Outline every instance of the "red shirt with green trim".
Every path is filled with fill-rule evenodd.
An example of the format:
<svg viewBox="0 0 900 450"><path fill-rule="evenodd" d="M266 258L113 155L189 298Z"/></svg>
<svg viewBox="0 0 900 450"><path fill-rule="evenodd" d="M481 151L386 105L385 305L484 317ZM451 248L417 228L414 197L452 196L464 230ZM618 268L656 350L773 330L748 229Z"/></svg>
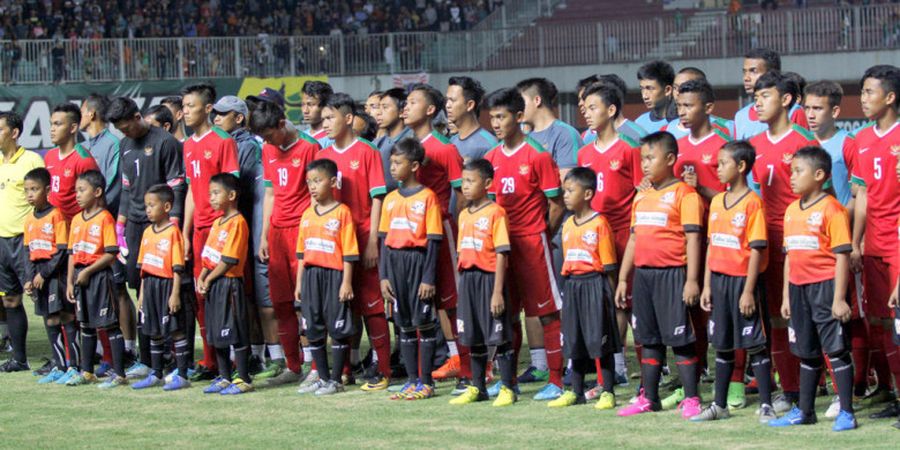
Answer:
<svg viewBox="0 0 900 450"><path fill-rule="evenodd" d="M434 130L420 142L425 150L426 161L417 173L418 181L433 191L438 197L441 208L442 216L445 220L451 216L449 208L452 190L461 187L463 159L455 145L451 144L449 140Z"/></svg>
<svg viewBox="0 0 900 450"><path fill-rule="evenodd" d="M898 235L895 228L900 211L900 183L895 172L898 156L900 156L900 121L884 132L878 132L874 121L855 132L856 145L858 149L852 169L852 182L865 187L867 200L864 254L874 256L892 256L898 253Z"/></svg>
<svg viewBox="0 0 900 450"><path fill-rule="evenodd" d="M202 136L194 135L186 139L183 145L186 180L190 187L194 204L194 228L210 227L216 218L222 215L211 207L209 200L209 180L215 175L222 173L231 173L237 176L240 170L237 155L237 146L230 134L217 127L213 127Z"/></svg>
<svg viewBox="0 0 900 450"><path fill-rule="evenodd" d="M338 149L334 143L316 154L316 159L330 159L338 166L337 187L335 191L335 199L344 204L350 209L357 233L368 233L371 227L371 220L372 199L378 196L383 196L387 193L381 157L380 152L368 141L358 137L346 149Z"/></svg>
<svg viewBox="0 0 900 450"><path fill-rule="evenodd" d="M685 171L692 171L697 174L698 185L703 186L721 192L725 190L725 184L719 181L717 173L718 153L722 146L731 141L730 137L724 132L714 127L710 134L698 140L693 139L690 134L678 139L678 157L674 167L676 177L683 178Z"/></svg>
<svg viewBox="0 0 900 450"><path fill-rule="evenodd" d="M265 144L262 150L263 164L263 174L266 187L273 189L274 203L270 219L270 225L277 227L295 227L299 224L302 214L310 206L310 197L305 176L307 165L314 160L321 148L316 140L301 131L297 131L298 136L296 141L282 148L269 144Z"/></svg>
<svg viewBox="0 0 900 450"><path fill-rule="evenodd" d="M90 170L99 170L97 163L87 150L80 145L76 143L74 151L60 159L60 151L58 147L48 151L44 157L45 165L51 176L51 191L48 197L50 204L59 209L67 221L71 221L72 217L82 210L77 203L75 196L75 186L78 176Z"/></svg>

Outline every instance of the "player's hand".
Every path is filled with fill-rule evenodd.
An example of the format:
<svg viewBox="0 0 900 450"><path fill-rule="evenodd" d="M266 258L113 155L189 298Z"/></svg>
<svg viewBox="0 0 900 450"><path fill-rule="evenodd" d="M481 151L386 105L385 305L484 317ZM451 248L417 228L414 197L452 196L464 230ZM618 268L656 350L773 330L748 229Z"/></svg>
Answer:
<svg viewBox="0 0 900 450"><path fill-rule="evenodd" d="M369 239L365 248L363 258L363 264L365 269L371 269L377 266L378 258L378 245L377 240Z"/></svg>
<svg viewBox="0 0 900 450"><path fill-rule="evenodd" d="M744 292L741 296L739 302L739 309L742 314L745 318L751 317L756 311L756 305L754 295L751 293Z"/></svg>
<svg viewBox="0 0 900 450"><path fill-rule="evenodd" d="M832 314L833 318L839 320L843 323L845 323L850 320L851 316L851 311L849 306L845 300L841 299L833 301Z"/></svg>
<svg viewBox="0 0 900 450"><path fill-rule="evenodd" d="M78 273L75 282L75 284L81 286L86 286L89 282L90 276L91 275L87 274L86 270L82 270L82 271Z"/></svg>
<svg viewBox="0 0 900 450"><path fill-rule="evenodd" d="M504 313L505 309L505 303L502 294L498 293L495 293L492 295L490 309L491 307L491 312L494 318L498 318Z"/></svg>
<svg viewBox="0 0 900 450"><path fill-rule="evenodd" d="M683 300L685 304L689 306L693 306L697 304L699 300L700 290L698 283L696 281L692 281L688 280L690 281L686 281L683 291Z"/></svg>
<svg viewBox="0 0 900 450"><path fill-rule="evenodd" d="M294 294L294 298L295 302L301 302L301 285L298 283L295 289Z"/></svg>
<svg viewBox="0 0 900 450"><path fill-rule="evenodd" d="M198 278L195 284L196 284L197 290L201 295L205 295L208 291L208 286L205 278Z"/></svg>
<svg viewBox="0 0 900 450"><path fill-rule="evenodd" d="M32 283L34 288L35 289L39 290L43 289L43 288L45 281L43 277L42 277L40 273L36 274Z"/></svg>
<svg viewBox="0 0 900 450"><path fill-rule="evenodd" d="M433 299L435 295L436 290L434 285L423 283L421 283L418 290L418 296L420 300L425 301L429 301Z"/></svg>
<svg viewBox="0 0 900 450"><path fill-rule="evenodd" d="M700 305L703 310L709 312L712 310L711 295L711 288L708 286L704 286L703 290L700 297Z"/></svg>
<svg viewBox="0 0 900 450"><path fill-rule="evenodd" d="M344 303L350 301L354 298L354 295L351 283L342 283L339 290L339 298L340 302Z"/></svg>
<svg viewBox="0 0 900 450"><path fill-rule="evenodd" d="M181 302L179 296L171 295L168 300L168 306L170 314L174 314L178 312L181 308Z"/></svg>
<svg viewBox="0 0 900 450"><path fill-rule="evenodd" d="M897 308L900 304L900 291L899 293L897 288L893 289L891 294L888 300L888 307L891 308Z"/></svg>
<svg viewBox="0 0 900 450"><path fill-rule="evenodd" d="M790 319L791 315L789 299L786 295L783 297L783 301L780 309L781 315L785 320L786 320Z"/></svg>
<svg viewBox="0 0 900 450"><path fill-rule="evenodd" d="M861 249L854 247L850 254L850 268L853 273L861 273L863 269Z"/></svg>
<svg viewBox="0 0 900 450"><path fill-rule="evenodd" d="M33 283L29 281L24 284L23 289L26 294L30 296L32 296L33 290ZM35 300L37 299L32 299Z"/></svg>
<svg viewBox="0 0 900 450"><path fill-rule="evenodd" d="M75 297L74 288L73 284L69 283L67 283L66 290L66 294L67 300L71 303L75 304Z"/></svg>
<svg viewBox="0 0 900 450"><path fill-rule="evenodd" d="M260 244L258 252L258 256L261 262L269 262L269 247L267 239L264 233L261 237Z"/></svg>
<svg viewBox="0 0 900 450"><path fill-rule="evenodd" d="M385 300L393 302L396 301L396 297L392 287L389 280L381 280L380 284L382 296L383 296Z"/></svg>
<svg viewBox="0 0 900 450"><path fill-rule="evenodd" d="M614 297L615 304L617 308L624 310L627 306L627 283L620 281L617 286Z"/></svg>
<svg viewBox="0 0 900 450"><path fill-rule="evenodd" d="M683 181L687 184L692 187L697 188L698 184L698 178L696 173L692 171L685 171L683 174Z"/></svg>
<svg viewBox="0 0 900 450"><path fill-rule="evenodd" d="M128 257L129 251L127 245L127 241L125 235L126 224L118 221L115 225L115 230L117 241L117 245L119 249L119 257L120 261L124 263L124 259Z"/></svg>

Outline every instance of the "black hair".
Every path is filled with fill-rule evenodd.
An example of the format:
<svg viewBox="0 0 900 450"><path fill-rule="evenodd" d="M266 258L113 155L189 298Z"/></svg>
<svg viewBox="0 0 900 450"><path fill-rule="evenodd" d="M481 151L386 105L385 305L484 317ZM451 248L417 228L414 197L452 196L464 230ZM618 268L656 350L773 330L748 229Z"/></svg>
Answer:
<svg viewBox="0 0 900 450"><path fill-rule="evenodd" d="M570 181L576 183L585 189L596 192L597 188L597 175L595 171L587 167L575 167L566 174L564 181Z"/></svg>
<svg viewBox="0 0 900 450"><path fill-rule="evenodd" d="M590 76L580 79L576 84L576 91L575 89L576 94L583 91L589 86L599 81L598 75L588 75Z"/></svg>
<svg viewBox="0 0 900 450"><path fill-rule="evenodd" d="M106 112L106 120L114 124L126 120L134 119L134 116L140 112L137 105L134 100L128 97L120 96L121 97L116 97L111 100Z"/></svg>
<svg viewBox="0 0 900 450"><path fill-rule="evenodd" d="M694 80L689 80L679 86L679 94L690 93L695 93L699 95L701 102L705 104L715 102L715 98L713 88L706 79L692 79Z"/></svg>
<svg viewBox="0 0 900 450"><path fill-rule="evenodd" d="M746 171L741 173L746 174L751 172L755 162L756 156L755 148L746 140L738 140L724 144L721 149L729 152L733 160L737 163L744 162L746 165Z"/></svg>
<svg viewBox="0 0 900 450"><path fill-rule="evenodd" d="M223 172L212 176L209 183L211 184L215 183L223 187L226 192L235 192L238 198L240 195L240 182L237 176L231 173L227 173Z"/></svg>
<svg viewBox="0 0 900 450"><path fill-rule="evenodd" d="M384 93L385 92L378 90L374 90L376 91L373 91L366 97L367 99L371 97L377 97L380 99Z"/></svg>
<svg viewBox="0 0 900 450"><path fill-rule="evenodd" d="M160 104L149 107L146 112L146 117L151 117L161 124L169 123L170 128L174 126L175 122L174 116L172 115L171 111L167 106Z"/></svg>
<svg viewBox="0 0 900 450"><path fill-rule="evenodd" d="M612 73L610 74L604 74L598 76L598 81L607 83L612 84L617 87L620 91L623 98L627 92L627 85L624 79L616 74Z"/></svg>
<svg viewBox="0 0 900 450"><path fill-rule="evenodd" d="M147 191L146 194L152 194L157 196L161 202L170 204L174 205L175 197L174 191L168 184L164 183L152 185Z"/></svg>
<svg viewBox="0 0 900 450"><path fill-rule="evenodd" d="M84 100L84 104L86 104L89 110L96 112L99 120L105 122L106 120L106 114L110 101L108 97L104 95L96 93L90 93Z"/></svg>
<svg viewBox="0 0 900 450"><path fill-rule="evenodd" d="M83 180L90 184L93 189L101 189L105 195L106 189L106 179L100 171L96 170L88 170L78 176L77 180Z"/></svg>
<svg viewBox="0 0 900 450"><path fill-rule="evenodd" d="M13 111L6 111L4 112L0 112L0 120L3 120L10 129L19 131L19 134L21 134L23 127L23 121L21 116L17 113Z"/></svg>
<svg viewBox="0 0 900 450"><path fill-rule="evenodd" d="M876 65L867 69L860 82L860 86L862 87L866 79L871 78L879 80L881 86L885 93L894 92L895 96L894 108L900 106L900 68L890 65Z"/></svg>
<svg viewBox="0 0 900 450"><path fill-rule="evenodd" d="M24 181L33 181L38 183L45 187L49 186L51 182L51 176L50 171L43 167L39 167L28 171L24 177Z"/></svg>
<svg viewBox="0 0 900 450"><path fill-rule="evenodd" d="M342 93L334 93L328 98L327 102L321 105L338 110L343 114L354 114L357 110L357 104L348 94Z"/></svg>
<svg viewBox="0 0 900 450"><path fill-rule="evenodd" d="M398 109L398 110L402 110L405 104L407 95L405 90L401 88L393 88L385 91L381 97L382 100L386 97L394 100Z"/></svg>
<svg viewBox="0 0 900 450"><path fill-rule="evenodd" d="M485 159L480 158L471 160L464 164L463 169L464 170L476 172L484 179L493 179L494 175L494 169L491 163Z"/></svg>
<svg viewBox="0 0 900 450"><path fill-rule="evenodd" d="M781 59L779 53L769 48L754 48L744 54L744 59L758 59L764 61L767 72L772 70L781 71Z"/></svg>
<svg viewBox="0 0 900 450"><path fill-rule="evenodd" d="M418 139L411 137L407 137L397 142L391 150L391 155L402 156L411 162L417 162L421 165L425 159L425 151Z"/></svg>
<svg viewBox="0 0 900 450"><path fill-rule="evenodd" d="M798 89L798 100L805 90L807 84L806 80L803 76L798 73L789 71L787 72L783 72L783 75L794 81L797 85Z"/></svg>
<svg viewBox="0 0 900 450"><path fill-rule="evenodd" d="M597 82L586 87L582 95L582 99L585 99L589 96L594 95L599 96L604 103L608 106L616 106L616 112L613 118L617 118L621 113L623 101L622 94L614 85L602 82Z"/></svg>
<svg viewBox="0 0 900 450"><path fill-rule="evenodd" d="M787 108L791 108L797 101L800 93L799 88L795 80L777 71L769 71L758 78L754 86L754 92L758 92L763 89L775 88L780 96L787 94L791 96L791 101Z"/></svg>
<svg viewBox="0 0 900 450"><path fill-rule="evenodd" d="M249 123L249 127L252 132L258 135L268 129L278 128L281 121L285 119L285 112L280 106L272 102L261 102L254 110L250 117Z"/></svg>
<svg viewBox="0 0 900 450"><path fill-rule="evenodd" d="M483 99L485 94L485 90L479 81L467 76L457 76L449 78L448 86L459 86L462 90L466 102L471 101L475 102L475 107L473 111L475 115L479 114Z"/></svg>
<svg viewBox="0 0 900 450"><path fill-rule="evenodd" d="M796 151L793 157L795 159L802 159L810 163L814 171L821 170L825 173L825 177L826 181L831 175L832 169L832 162L831 157L827 151L818 146L806 146Z"/></svg>
<svg viewBox="0 0 900 450"><path fill-rule="evenodd" d="M520 94L525 94L527 91L529 96L539 96L542 100L542 106L549 108L553 108L557 105L558 95L558 90L553 82L545 78L528 78L517 83L516 88Z"/></svg>
<svg viewBox="0 0 900 450"><path fill-rule="evenodd" d="M330 96L334 93L332 88L328 83L315 80L309 80L304 83L301 89L302 95L314 97L318 100L320 106L323 106L328 103Z"/></svg>
<svg viewBox="0 0 900 450"><path fill-rule="evenodd" d="M524 99L518 90L511 88L503 88L489 94L485 101L489 109L499 108L501 107L506 109L513 114L519 113L524 111L525 107Z"/></svg>
<svg viewBox="0 0 900 450"><path fill-rule="evenodd" d="M57 105L53 108L52 113L64 113L68 115L70 120L76 124L80 123L81 119L81 115L80 108L71 103L64 103Z"/></svg>
<svg viewBox="0 0 900 450"><path fill-rule="evenodd" d="M675 74L674 69L669 63L661 60L656 60L645 64L638 69L637 76L638 80L646 80L655 81L663 87L673 85Z"/></svg>
<svg viewBox="0 0 900 450"><path fill-rule="evenodd" d="M264 102L264 101L255 96L250 95L252 96L247 96L244 100L248 108L248 112L252 112L257 108L260 103Z"/></svg>
<svg viewBox="0 0 900 450"><path fill-rule="evenodd" d="M707 77L704 71L696 67L692 66L688 66L681 69L676 74L690 74L696 76L700 78L706 79Z"/></svg>
<svg viewBox="0 0 900 450"><path fill-rule="evenodd" d="M810 96L827 97L830 108L831 107L839 106L842 100L843 92L841 85L833 81L824 80L812 83L806 86L804 90L804 98L808 98Z"/></svg>
<svg viewBox="0 0 900 450"><path fill-rule="evenodd" d="M183 97L180 95L175 95L171 96L165 97L160 101L160 104L165 105L170 105L174 106L178 109L181 109L183 106Z"/></svg>
<svg viewBox="0 0 900 450"><path fill-rule="evenodd" d="M364 121L366 125L364 130L360 133L360 137L368 141L373 141L377 135L378 127L377 121L370 115L364 111L359 111L354 115Z"/></svg>
<svg viewBox="0 0 900 450"><path fill-rule="evenodd" d="M649 134L642 138L640 142L642 146L645 145L649 147L657 147L663 151L666 155L670 154L677 157L678 153L678 145L673 135L666 131L659 131Z"/></svg>
<svg viewBox="0 0 900 450"><path fill-rule="evenodd" d="M189 94L193 94L199 97L203 103L203 105L207 105L214 104L217 98L217 93L215 88L216 87L209 83L204 82L202 83L195 84L184 87L181 91L182 98Z"/></svg>
<svg viewBox="0 0 900 450"><path fill-rule="evenodd" d="M316 170L322 172L330 178L337 177L338 173L338 169L336 163L329 159L318 159L309 163L306 168L306 171L309 172Z"/></svg>
<svg viewBox="0 0 900 450"><path fill-rule="evenodd" d="M411 86L408 92L407 96L412 93L417 91L422 92L428 101L435 107L435 111L433 117L437 117L440 112L444 110L446 102L442 93L432 86L424 83L419 83Z"/></svg>

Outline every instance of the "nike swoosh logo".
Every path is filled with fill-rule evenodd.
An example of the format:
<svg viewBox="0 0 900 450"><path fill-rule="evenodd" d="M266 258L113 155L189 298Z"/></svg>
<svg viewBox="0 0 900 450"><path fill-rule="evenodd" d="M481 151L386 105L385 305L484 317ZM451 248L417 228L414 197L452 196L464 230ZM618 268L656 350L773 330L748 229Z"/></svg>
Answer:
<svg viewBox="0 0 900 450"><path fill-rule="evenodd" d="M868 148L863 148L859 150L859 154L862 154L868 151L870 148L866 147Z"/></svg>
<svg viewBox="0 0 900 450"><path fill-rule="evenodd" d="M587 163L582 166L584 167L589 167L593 164L591 163Z"/></svg>
<svg viewBox="0 0 900 450"><path fill-rule="evenodd" d="M369 303L366 305L370 308L374 307L380 302L376 301L375 302Z"/></svg>
<svg viewBox="0 0 900 450"><path fill-rule="evenodd" d="M260 176L255 177L255 180L258 180L262 178L261 174Z"/></svg>
<svg viewBox="0 0 900 450"><path fill-rule="evenodd" d="M270 164L272 164L276 162L278 160L276 159L272 159L267 162Z"/></svg>
<svg viewBox="0 0 900 450"><path fill-rule="evenodd" d="M493 166L493 168L496 172L497 169L498 171L500 167L498 166Z"/></svg>
<svg viewBox="0 0 900 450"><path fill-rule="evenodd" d="M539 309L544 307L550 303L550 300L547 301L543 303L539 303L538 306Z"/></svg>

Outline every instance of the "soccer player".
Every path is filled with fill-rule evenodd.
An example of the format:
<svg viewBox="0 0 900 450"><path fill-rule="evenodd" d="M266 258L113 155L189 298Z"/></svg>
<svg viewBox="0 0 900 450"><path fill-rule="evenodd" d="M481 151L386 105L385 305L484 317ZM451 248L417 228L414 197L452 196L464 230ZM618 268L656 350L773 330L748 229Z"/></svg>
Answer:
<svg viewBox="0 0 900 450"><path fill-rule="evenodd" d="M657 60L647 63L640 67L637 73L642 100L648 111L638 117L635 121L640 127L650 133L658 131L678 117L674 102L674 95L673 86L675 75L674 70L670 64L664 61Z"/></svg>
<svg viewBox="0 0 900 450"><path fill-rule="evenodd" d="M756 48L749 51L744 55L743 68L743 84L745 93L753 99L755 95L755 86L757 81L762 75L771 71L781 71L781 62L780 55L773 50L766 48ZM734 120L734 139L748 139L767 130L767 124L758 116L754 100L750 102L736 113ZM792 122L806 128L808 124L799 102L800 92L790 110L789 117Z"/></svg>
<svg viewBox="0 0 900 450"><path fill-rule="evenodd" d="M24 176L33 169L45 166L40 156L17 145L17 141L23 130L23 123L20 116L13 112L0 112L0 151L2 155L0 162L0 181L3 187L0 191L0 205L4 212L0 221L0 298L3 306L2 311L9 329L9 335L13 350L10 359L0 366L0 372L12 372L29 370L26 357L26 347L28 320L22 301L22 289L27 280L24 264L19 263L23 258L23 233L25 220L32 208L27 202L23 184Z"/></svg>
<svg viewBox="0 0 900 450"><path fill-rule="evenodd" d="M384 92L376 90L371 92L367 98L364 107L365 113L377 121L377 118L380 114L381 105L380 104ZM376 122L376 133L372 140L373 142L384 134L384 129L378 127Z"/></svg>
<svg viewBox="0 0 900 450"><path fill-rule="evenodd" d="M407 94L402 88L393 88L384 92L381 98L379 112L376 117L381 135L374 143L381 153L387 191L391 192L397 188L397 183L390 175L390 152L393 146L401 139L412 136L412 131L406 127L401 115L405 106Z"/></svg>
<svg viewBox="0 0 900 450"><path fill-rule="evenodd" d="M723 145L731 141L730 137L722 130L712 125L711 116L715 101L712 87L706 79L688 81L681 85L676 102L680 122L689 130L689 134L677 140L679 153L675 168L675 174L697 190L707 204L712 198L725 190L725 184L721 183L717 175L717 152Z"/></svg>
<svg viewBox="0 0 900 450"><path fill-rule="evenodd" d="M469 386L459 397L451 400L450 404L459 405L487 400L486 375L488 368L488 346L496 346L502 383L498 397L492 405L500 407L512 405L518 399L512 388L514 375L510 310L504 288L509 250L508 223L505 211L487 196L494 177L493 168L489 162L481 158L466 162L463 172L462 192L469 205L460 212L459 226L460 234L458 244L460 280L459 319L463 325L460 329L460 343L471 348L472 378L473 386Z"/></svg>
<svg viewBox="0 0 900 450"><path fill-rule="evenodd" d="M635 142L639 142L642 137L646 136L647 132L634 122L629 119L625 118L624 114L620 111L615 123L616 131L621 134L629 138ZM627 86L624 80L616 74L605 74L597 76L597 81L609 84L617 88L620 92L620 97L624 99L627 90ZM582 135L582 139L585 144L592 142L596 136L595 132L589 126ZM583 92L579 92L579 98L583 97Z"/></svg>
<svg viewBox="0 0 900 450"><path fill-rule="evenodd" d="M872 365L878 375L879 387L867 400L870 404L891 401L887 408L874 416L879 418L896 417L900 408L891 392L890 374L893 374L895 385L900 384L900 357L891 338L891 312L884 300L890 297L890 290L895 285L899 269L897 260L898 254L897 218L900 213L900 182L897 177L885 176L891 167L896 167L898 159L897 150L900 145L900 127L897 110L900 105L900 68L887 65L879 65L868 68L861 79L861 97L862 111L871 122L854 134L858 150L852 169L852 183L857 186L853 225L853 250L851 254L851 266L857 271L862 271L870 338ZM890 370L889 375L884 367L884 358Z"/></svg>
<svg viewBox="0 0 900 450"><path fill-rule="evenodd" d="M167 108L168 108L171 113L173 120L172 125L168 131L173 135L178 142L184 142L188 136L185 128L183 106L183 97L180 95L176 95L163 98L159 103Z"/></svg>
<svg viewBox="0 0 900 450"><path fill-rule="evenodd" d="M641 168L651 184L651 188L636 195L632 212L632 231L622 264L615 299L620 308L625 303L630 272L634 267L633 310L632 324L635 341L643 345L641 365L643 388L634 403L619 410L618 415L627 416L660 410L659 384L666 347L672 347L684 393L684 399L679 406L683 418L687 419L699 414L698 376L694 329L690 322L688 308L696 304L700 294L699 282L700 273L701 231L704 208L701 198L694 189L676 178L674 172L678 151L677 144L672 135L665 132L656 132L645 137L641 144Z"/></svg>
<svg viewBox="0 0 900 450"><path fill-rule="evenodd" d="M560 195L559 171L550 154L537 142L524 134L519 125L526 107L523 95L515 89L501 89L491 94L487 100L494 134L503 142L485 156L495 169L496 184L492 184L491 191L497 202L508 213L511 250L509 275L507 281L513 325L513 338L514 362L518 360L518 351L521 346L522 333L519 315L524 308L526 317L538 318L542 327L550 382L536 394L535 400L553 400L562 394L562 380L563 362L561 343L559 311L561 301L550 263L549 236L554 236L561 223L563 212ZM500 386L500 382L489 389L489 394L496 395ZM532 353L532 365L538 355L539 351Z"/></svg>
<svg viewBox="0 0 900 450"><path fill-rule="evenodd" d="M562 407L585 403L584 378L594 359L600 359L602 390L595 408L601 410L615 408L615 389L614 354L623 350L616 321L616 309L613 296L617 263L613 231L606 219L591 208L592 198L597 188L598 175L590 168L580 167L569 172L564 182L564 201L567 209L574 213L564 222L562 246L565 257L562 272L564 278L562 320L565 356L572 361L572 390L566 392L559 398L548 403L548 407Z"/></svg>
<svg viewBox="0 0 900 450"><path fill-rule="evenodd" d="M60 210L68 222L81 210L75 198L74 186L78 176L90 170L99 170L97 163L88 151L76 142L81 116L80 108L70 103L66 103L55 106L51 115L51 140L57 147L50 150L46 153L44 158L47 169L51 172L51 193L49 199L51 204Z"/></svg>
<svg viewBox="0 0 900 450"><path fill-rule="evenodd" d="M756 151L756 159L752 172L752 184L761 194L765 207L767 231L770 242L777 243L783 240L783 216L788 204L798 197L790 188L790 163L794 154L798 149L817 144L812 133L790 121L789 114L798 95L798 87L795 82L775 71L770 71L759 77L754 87L755 107L760 121L767 125L767 129L749 141ZM773 400L773 406L777 414L787 412L796 401L799 388L798 380L800 361L789 351L787 320L781 316L779 307L782 298L784 254L777 245L769 246L768 275L765 279L767 304L771 321L771 341L772 358L779 376L783 393Z"/></svg>
<svg viewBox="0 0 900 450"><path fill-rule="evenodd" d="M354 104L354 106L352 129L358 136L370 142L374 141L377 135L379 129L376 120L370 115Z"/></svg>
<svg viewBox="0 0 900 450"><path fill-rule="evenodd" d="M386 191L379 152L371 143L356 136L351 127L354 101L348 94L336 93L331 96L323 110L323 124L333 144L318 153L316 159L328 159L336 165L335 184L336 194L334 200L346 206L352 214L355 241L362 252L361 263L352 273L354 299L350 304L355 314L363 317L378 363L378 369L362 387L364 391L386 390L390 376L390 336L385 313L384 301L379 288L378 261L378 230L382 209L382 204Z"/></svg>
<svg viewBox="0 0 900 450"><path fill-rule="evenodd" d="M446 111L448 121L455 126L457 133L451 137L450 141L458 150L464 162L482 158L486 153L497 145L497 140L491 133L481 127L479 121L480 110L485 91L481 84L475 79L466 76L450 77L446 95Z"/></svg>
<svg viewBox="0 0 900 450"><path fill-rule="evenodd" d="M840 106L843 95L843 91L840 85L832 81L819 81L805 87L803 99L803 106L810 129L820 144L830 154L832 161L832 186L835 191L836 198L847 208L850 203L852 196L850 181L850 170L853 165L858 149L856 142L845 130L837 128L835 121L840 114Z"/></svg>
<svg viewBox="0 0 900 450"><path fill-rule="evenodd" d="M819 147L805 147L796 152L792 161L790 183L793 191L800 198L787 207L784 220L785 276L781 314L790 320L792 335L790 351L801 359L799 407L795 407L782 418L770 421L769 426L777 427L816 423L814 402L823 367L823 353L827 356L832 368L841 410L832 427L835 432L855 429L857 425L852 404L853 372L849 340L849 330L845 329L851 313L846 297L849 284L849 255L851 248L849 215L839 201L825 191L824 187L831 174L831 158L825 150Z"/></svg>
<svg viewBox="0 0 900 450"><path fill-rule="evenodd" d="M730 417L727 400L728 394L734 384L733 373L736 369L736 349L747 349L758 385L760 399L759 420L764 423L776 418L771 402L772 379L771 374L771 362L766 345L767 310L762 307L764 300L760 275L765 272L767 239L764 209L761 198L747 186L747 176L752 169L755 159L755 150L745 141L726 143L717 154L717 171L720 183L730 187L727 191L716 195L710 204L707 257L701 303L702 309L712 313L709 323L709 337L716 351L715 402L690 420L695 421L719 420ZM745 388L742 380L744 373L740 373L741 382L736 383L742 394Z"/></svg>
<svg viewBox="0 0 900 450"><path fill-rule="evenodd" d="M294 295L298 260L294 252L297 244L298 229L302 214L310 205L310 198L305 179L305 169L320 149L318 142L308 135L287 124L283 108L272 102L261 102L250 114L250 129L265 141L262 152L263 164L263 178L266 184L261 235L258 256L264 262L268 262L270 294L284 356L283 361L271 356L275 362L287 368L268 380L267 385L275 386L300 382L302 374L302 360L299 338L299 322L294 310Z"/></svg>
<svg viewBox="0 0 900 450"><path fill-rule="evenodd" d="M202 269L197 281L198 290L207 303L206 328L207 340L215 349L219 376L202 392L208 394L237 395L253 391L249 371L249 317L244 293L243 278L249 238L249 227L237 208L240 191L239 179L233 173L220 173L212 176L208 184L210 205L221 214L214 222L202 252ZM230 349L233 349L238 378L232 379Z"/></svg>
<svg viewBox="0 0 900 450"><path fill-rule="evenodd" d="M147 110L143 117L144 119L149 125L161 128L168 132L173 132L174 119L170 110L165 105L154 105L147 109Z"/></svg>
<svg viewBox="0 0 900 450"><path fill-rule="evenodd" d="M142 380L132 385L133 389L145 389L163 384L163 360L166 338L171 338L174 342L177 370L171 380L162 387L167 391L190 387L190 383L186 377L193 355L189 354L184 332L188 321L193 321L191 306L181 304L181 279L185 274L185 255L182 236L178 227L170 221L169 215L175 200L174 190L163 183L150 188L145 195L146 214L151 224L144 232L138 252L138 263L142 278L139 303L143 320L143 332L150 337L152 371Z"/></svg>
<svg viewBox="0 0 900 450"><path fill-rule="evenodd" d="M322 148L325 148L332 143L322 125L322 110L333 92L332 88L328 83L320 81L305 81L301 89L302 95L302 111L304 123L309 126L308 134L319 143Z"/></svg>
<svg viewBox="0 0 900 450"><path fill-rule="evenodd" d="M105 329L110 342L114 372L98 387L108 389L127 384L125 376L123 336L118 323L118 303L113 296L114 281L111 266L118 252L115 221L104 205L104 190L107 182L100 171L90 170L79 175L75 185L76 199L81 211L72 218L68 243L68 259L66 297L75 307L82 334L82 352L81 373L73 375L66 383L68 387L96 382L93 359L96 353L97 339L97 329Z"/></svg>
<svg viewBox="0 0 900 450"><path fill-rule="evenodd" d="M676 102L676 110L677 112L678 96L680 92L680 86L689 81L696 80L707 81L705 72L695 67L686 67L678 71L675 76L673 84L673 90ZM690 129L684 126L679 117L668 123L662 130L667 131L671 134L678 140L690 134ZM734 136L734 122L710 114L709 119L712 126L722 131L729 136Z"/></svg>
<svg viewBox="0 0 900 450"><path fill-rule="evenodd" d="M435 318L436 288L439 249L443 234L441 205L436 193L419 182L417 173L425 160L425 150L416 138L407 138L397 143L392 149L391 170L393 177L400 183L400 187L385 197L378 233L381 238L380 285L384 299L394 303L395 324L401 328L401 354L408 378L401 390L391 396L392 400L419 400L434 397L434 381L432 375L437 329ZM417 376L421 363L421 378Z"/></svg>
<svg viewBox="0 0 900 450"><path fill-rule="evenodd" d="M350 348L350 339L357 333L349 304L354 298L355 291L352 285L354 262L359 260L359 250L351 208L335 199L334 191L338 189L338 166L330 159L318 159L307 166L306 174L310 195L316 202L303 213L297 244L297 257L300 262L296 283L295 300L301 304L309 344L319 375L315 380L307 379L297 392L303 394L314 393L317 397L345 391L340 376ZM334 94L323 112L325 127L329 127L330 106L335 100L342 101L341 97L349 97L344 94ZM329 335L332 341L331 349L333 365L330 373L325 345ZM382 334L387 337L386 321ZM376 160L375 167L380 167ZM387 356L389 360L389 343Z"/></svg>

